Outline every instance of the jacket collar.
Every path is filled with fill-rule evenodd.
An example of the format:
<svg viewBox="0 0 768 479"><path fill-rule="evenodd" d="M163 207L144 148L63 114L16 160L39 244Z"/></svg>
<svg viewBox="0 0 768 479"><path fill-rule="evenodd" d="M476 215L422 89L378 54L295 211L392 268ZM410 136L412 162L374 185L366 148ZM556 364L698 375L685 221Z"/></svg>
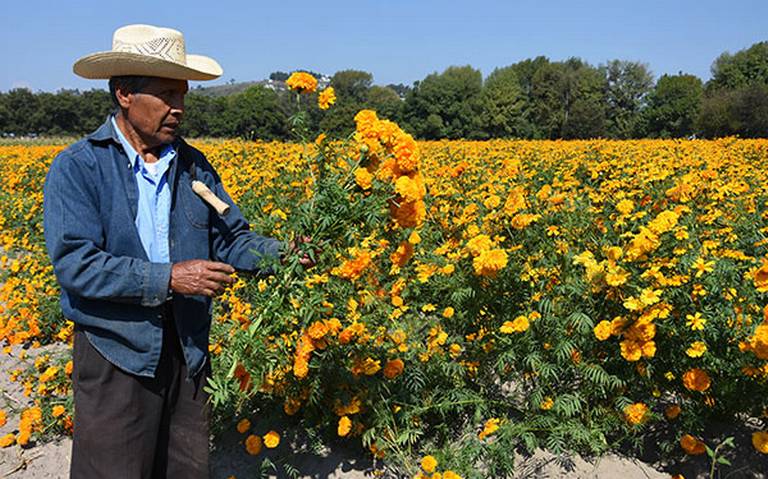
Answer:
<svg viewBox="0 0 768 479"><path fill-rule="evenodd" d="M112 114L107 116L107 117L104 123L96 130L90 134L86 137L89 141L94 142L102 142L111 140L115 142L116 144L120 144L120 141L114 128L111 120Z"/></svg>

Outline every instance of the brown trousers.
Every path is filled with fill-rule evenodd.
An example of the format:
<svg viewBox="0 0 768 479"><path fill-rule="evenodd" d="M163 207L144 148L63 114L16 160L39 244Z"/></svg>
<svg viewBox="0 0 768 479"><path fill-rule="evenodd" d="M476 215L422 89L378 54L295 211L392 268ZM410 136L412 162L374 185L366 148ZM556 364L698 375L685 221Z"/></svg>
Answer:
<svg viewBox="0 0 768 479"><path fill-rule="evenodd" d="M209 478L208 447L209 414L208 395L202 390L211 371L208 366L195 380L186 380L187 370L174 322L170 320L164 323L162 354L155 378L140 377L125 373L106 360L90 343L82 330L75 329L73 352L73 379L75 418L70 477L74 479L177 479Z"/></svg>

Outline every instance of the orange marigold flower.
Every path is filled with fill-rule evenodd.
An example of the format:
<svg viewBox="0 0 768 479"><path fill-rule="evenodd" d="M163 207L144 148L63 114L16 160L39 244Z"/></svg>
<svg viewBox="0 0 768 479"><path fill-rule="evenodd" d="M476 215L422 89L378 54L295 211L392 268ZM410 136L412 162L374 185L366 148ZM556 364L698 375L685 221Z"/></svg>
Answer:
<svg viewBox="0 0 768 479"><path fill-rule="evenodd" d="M61 416L66 412L66 408L64 406L60 405L54 405L52 409L52 415L55 419Z"/></svg>
<svg viewBox="0 0 768 479"><path fill-rule="evenodd" d="M251 428L251 422L246 417L238 422L236 427L237 431L241 434L243 434Z"/></svg>
<svg viewBox="0 0 768 479"><path fill-rule="evenodd" d="M5 410L0 410L0 427L4 426L6 424L7 420L7 414Z"/></svg>
<svg viewBox="0 0 768 479"><path fill-rule="evenodd" d="M701 455L706 451L704 442L700 440L689 434L686 434L681 437L680 441L680 445L685 452L689 455Z"/></svg>
<svg viewBox="0 0 768 479"><path fill-rule="evenodd" d="M400 375L404 369L404 363L401 359L397 358L398 359L389 360L385 365L383 372L384 376L388 379L393 379Z"/></svg>
<svg viewBox="0 0 768 479"><path fill-rule="evenodd" d="M251 455L257 455L261 452L263 445L262 438L256 435L251 434L246 438L245 443L246 451Z"/></svg>
<svg viewBox="0 0 768 479"><path fill-rule="evenodd" d="M15 435L11 433L8 433L0 438L0 448L5 448L10 446L15 443L16 439Z"/></svg>
<svg viewBox="0 0 768 479"><path fill-rule="evenodd" d="M678 404L673 404L664 409L666 410L664 412L666 418L670 420L673 420L677 418L681 412L681 408Z"/></svg>
<svg viewBox="0 0 768 479"><path fill-rule="evenodd" d="M698 368L694 368L687 371L683 374L683 383L686 388L693 391L703 392L710 388L711 382L709 375L703 370Z"/></svg>
<svg viewBox="0 0 768 479"><path fill-rule="evenodd" d="M316 321L308 328L307 333L309 337L315 340L321 339L329 332L328 327L324 322L320 321Z"/></svg>
<svg viewBox="0 0 768 479"><path fill-rule="evenodd" d="M317 85L317 79L309 73L299 71L292 73L286 81L286 85L292 90L294 90L300 93L312 93L316 91Z"/></svg>
<svg viewBox="0 0 768 479"><path fill-rule="evenodd" d="M640 403L635 403L625 407L623 411L625 419L630 425L635 426L642 424L647 419L647 415L649 411L648 406L643 403L639 402Z"/></svg>
<svg viewBox="0 0 768 479"><path fill-rule="evenodd" d="M768 454L768 431L757 431L752 434L752 443L754 448L759 452L763 454Z"/></svg>

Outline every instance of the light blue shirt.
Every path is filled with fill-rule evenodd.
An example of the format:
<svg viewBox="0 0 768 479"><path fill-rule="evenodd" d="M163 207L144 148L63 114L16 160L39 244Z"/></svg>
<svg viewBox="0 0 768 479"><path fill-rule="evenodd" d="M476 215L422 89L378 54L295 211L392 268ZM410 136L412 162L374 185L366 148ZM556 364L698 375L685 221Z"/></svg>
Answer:
<svg viewBox="0 0 768 479"><path fill-rule="evenodd" d="M135 222L142 245L150 261L157 263L170 263L169 246L169 228L171 196L167 176L171 163L177 156L176 150L170 145L165 145L162 149L158 161L152 164L147 164L126 139L117 124L114 115L111 119L114 128L131 164L132 170L136 178L139 192L137 213Z"/></svg>

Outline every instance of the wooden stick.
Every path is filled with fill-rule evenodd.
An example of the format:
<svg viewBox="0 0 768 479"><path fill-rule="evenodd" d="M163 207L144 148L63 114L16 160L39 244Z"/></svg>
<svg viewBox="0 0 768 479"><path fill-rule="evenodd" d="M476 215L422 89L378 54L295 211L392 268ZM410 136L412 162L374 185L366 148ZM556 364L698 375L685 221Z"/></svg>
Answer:
<svg viewBox="0 0 768 479"><path fill-rule="evenodd" d="M226 216L230 210L230 206L217 197L205 184L198 180L192 181L192 190L214 209L215 209L220 216Z"/></svg>

